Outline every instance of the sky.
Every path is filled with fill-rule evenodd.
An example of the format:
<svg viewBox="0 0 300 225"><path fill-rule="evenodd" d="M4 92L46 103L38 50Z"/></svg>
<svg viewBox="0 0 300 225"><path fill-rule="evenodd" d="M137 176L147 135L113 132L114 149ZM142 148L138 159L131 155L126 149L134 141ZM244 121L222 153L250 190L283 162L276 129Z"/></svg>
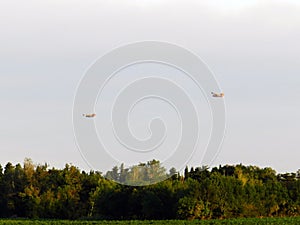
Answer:
<svg viewBox="0 0 300 225"><path fill-rule="evenodd" d="M243 0L189 0L185 1L167 0L96 0L81 1L77 0L51 0L40 1L34 0L22 1L12 0L8 1L2 0L0 6L0 164L23 162L24 158L30 158L36 163L46 163L56 167L63 167L67 162L86 170L90 169L78 151L73 131L72 118L73 102L77 87L84 74L96 59L115 48L133 42L147 40L163 41L179 45L194 52L209 65L225 94L227 126L226 133L220 153L212 165L236 164L255 165L262 167L271 167L280 172L294 172L299 169L300 147L300 65L299 61L300 43L300 2L296 0ZM190 161L190 165L198 165L197 158ZM143 110L150 108L144 105Z"/></svg>

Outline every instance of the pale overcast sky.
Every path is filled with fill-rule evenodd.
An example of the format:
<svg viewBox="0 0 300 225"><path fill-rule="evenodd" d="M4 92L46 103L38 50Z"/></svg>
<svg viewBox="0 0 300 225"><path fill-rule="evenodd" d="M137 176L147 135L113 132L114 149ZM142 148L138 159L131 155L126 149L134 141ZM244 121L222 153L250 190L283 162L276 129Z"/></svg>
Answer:
<svg viewBox="0 0 300 225"><path fill-rule="evenodd" d="M242 163L247 165L270 166L280 172L295 171L300 168L300 19L300 1L294 0L242 0L189 0L185 1L167 0L71 0L30 0L26 1L8 0L0 0L0 162L3 166L9 161L14 163L22 162L27 156L37 163L46 162L55 167L63 167L65 163L71 163L83 169L89 169L76 147L72 125L72 105L77 86L84 73L95 59L116 47L132 42L146 40L164 41L176 44L191 50L201 57L212 69L222 89L226 94L227 122L227 131L221 151L213 165ZM190 163L197 166L197 158Z"/></svg>

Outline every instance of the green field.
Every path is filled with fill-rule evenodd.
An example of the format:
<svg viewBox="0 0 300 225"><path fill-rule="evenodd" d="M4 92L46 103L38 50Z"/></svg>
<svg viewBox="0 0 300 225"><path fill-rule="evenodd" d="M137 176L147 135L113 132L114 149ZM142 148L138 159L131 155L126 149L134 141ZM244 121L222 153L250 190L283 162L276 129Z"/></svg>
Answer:
<svg viewBox="0 0 300 225"><path fill-rule="evenodd" d="M30 220L8 219L4 219L0 220L0 225L5 224L19 224L54 225L60 225L58 224L67 225L82 225L103 224L107 224L114 225L112 224L123 225L139 225L137 224L146 225L150 224L167 225L171 224L178 225L187 225L191 224L191 225L195 224L206 225L262 225L296 225L300 224L300 217L293 217L289 218L267 218L259 219L255 218L241 219L212 220L201 220L203 221L197 220L190 221L182 220L147 220L143 221L139 220L117 221L84 221L76 220L78 221L62 220Z"/></svg>

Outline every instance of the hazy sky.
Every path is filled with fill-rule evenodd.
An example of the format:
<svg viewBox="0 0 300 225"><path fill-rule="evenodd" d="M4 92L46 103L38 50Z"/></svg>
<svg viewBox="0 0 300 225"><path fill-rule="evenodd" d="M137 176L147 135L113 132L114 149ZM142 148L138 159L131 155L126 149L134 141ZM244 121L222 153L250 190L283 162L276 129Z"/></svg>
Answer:
<svg viewBox="0 0 300 225"><path fill-rule="evenodd" d="M55 0L33 1L0 0L0 163L3 165L9 161L14 163L22 162L26 156L38 163L48 162L51 166L62 167L66 163L71 163L84 169L88 168L76 147L72 125L72 107L74 95L78 84L86 69L100 56L118 46L136 41L149 40L165 41L179 45L191 50L201 57L212 69L221 87L226 94L227 122L227 130L221 152L213 165L240 163L274 167L278 172L295 171L300 168L300 53L300 0L272 0L268 1L242 0L193 0L187 1L165 0L93 0L79 1Z"/></svg>

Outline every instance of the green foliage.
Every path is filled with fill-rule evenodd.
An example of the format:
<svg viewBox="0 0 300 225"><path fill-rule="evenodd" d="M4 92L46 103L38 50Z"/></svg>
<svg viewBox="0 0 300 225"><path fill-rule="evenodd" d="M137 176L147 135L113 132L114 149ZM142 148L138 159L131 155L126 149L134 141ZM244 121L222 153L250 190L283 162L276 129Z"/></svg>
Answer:
<svg viewBox="0 0 300 225"><path fill-rule="evenodd" d="M153 184L166 179L166 178L171 176L175 174L176 172L173 168L170 170L170 174L167 174L165 168L161 166L160 162L156 160L151 160L153 161L149 161L146 163L140 163L139 165L135 165L129 168L124 168L124 164L121 164L120 168L119 169L116 165L111 171L106 172L105 178L116 181L116 182L129 185L138 186Z"/></svg>
<svg viewBox="0 0 300 225"><path fill-rule="evenodd" d="M173 167L167 174L166 169L162 167L159 161L154 160L127 168L123 165L115 167L104 176L99 172L92 171L88 172L80 171L77 167L67 164L63 169L49 168L47 164L41 165L34 165L30 159L25 159L23 167L19 164L15 165L8 163L4 168L0 165L0 217L5 218L15 217L39 219L74 219L139 220L158 220L185 219L197 221L197 224L205 224L204 220L213 221L209 219L220 219L215 224L230 218L273 217L300 216L300 180L299 171L295 173L278 174L271 168L259 168L254 166L232 165L221 166L210 169L205 166L190 169L186 168L182 176ZM145 186L138 186L142 184L148 184L166 177L170 178L156 184ZM119 184L109 179L130 184L137 186L127 186ZM243 218L237 223L231 224L243 224ZM230 225L232 220L226 220ZM180 224L182 221L172 222Z"/></svg>
<svg viewBox="0 0 300 225"><path fill-rule="evenodd" d="M26 225L70 225L116 225L166 225L210 225L294 225L300 223L300 217L292 217L290 218L265 218L261 219L255 218L241 219L209 220L194 220L190 221L184 220L134 220L110 221L104 220L99 221L72 220L74 221L66 220L0 220L0 225L4 224L9 225L25 224Z"/></svg>

